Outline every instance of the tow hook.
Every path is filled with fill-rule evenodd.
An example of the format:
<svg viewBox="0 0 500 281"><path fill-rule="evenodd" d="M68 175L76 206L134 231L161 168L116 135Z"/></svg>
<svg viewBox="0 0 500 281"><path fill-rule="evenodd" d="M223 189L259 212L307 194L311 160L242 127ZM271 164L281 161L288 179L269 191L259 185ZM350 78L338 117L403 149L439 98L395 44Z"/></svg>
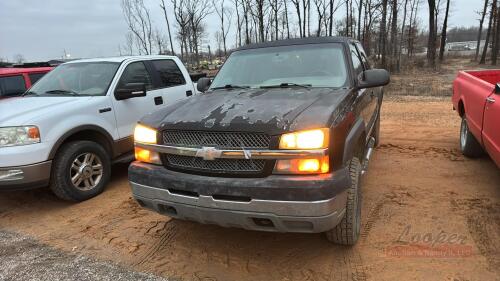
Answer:
<svg viewBox="0 0 500 281"><path fill-rule="evenodd" d="M368 142L367 150L362 163L362 169L361 174L363 175L367 172L369 163L375 144L375 138L373 137L371 137Z"/></svg>

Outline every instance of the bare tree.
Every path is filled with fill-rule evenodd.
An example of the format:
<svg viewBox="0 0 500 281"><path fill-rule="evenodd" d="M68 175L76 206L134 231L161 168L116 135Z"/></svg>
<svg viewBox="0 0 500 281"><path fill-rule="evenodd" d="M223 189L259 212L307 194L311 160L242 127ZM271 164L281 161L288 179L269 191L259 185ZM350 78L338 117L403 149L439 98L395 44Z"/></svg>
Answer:
<svg viewBox="0 0 500 281"><path fill-rule="evenodd" d="M195 54L196 65L199 65L199 55L201 42L200 41L201 37L203 33L204 29L202 22L205 18L213 12L210 0L187 0L186 10L189 20L191 39L191 47Z"/></svg>
<svg viewBox="0 0 500 281"><path fill-rule="evenodd" d="M188 38L189 18L185 8L186 4L186 0L172 0L174 14L176 22L178 26L178 36L180 43L181 57L184 61L188 55Z"/></svg>
<svg viewBox="0 0 500 281"><path fill-rule="evenodd" d="M220 35L222 38L224 55L227 56L227 48L226 43L230 25L231 25L231 20L232 14L231 10L224 5L225 0L219 0L217 1L213 1L213 4L215 8L216 13L218 16L221 22L221 33ZM217 2L219 2L219 6L218 4Z"/></svg>
<svg viewBox="0 0 500 281"><path fill-rule="evenodd" d="M302 21L300 5L300 0L291 0L291 1L295 8L298 20L299 34L300 37L305 37L302 30Z"/></svg>
<svg viewBox="0 0 500 281"><path fill-rule="evenodd" d="M169 20L167 14L167 8L165 4L164 0L159 0L161 1L160 6L164 13L164 17L167 25L168 37L169 38L170 48L172 55L175 55L175 52L173 47L173 43L171 31Z"/></svg>
<svg viewBox="0 0 500 281"><path fill-rule="evenodd" d="M436 36L437 38L436 29L436 20L435 16L436 8L436 1L434 0L428 0L429 14L429 31L427 49L427 58L429 66L433 67L433 69L436 65Z"/></svg>
<svg viewBox="0 0 500 281"><path fill-rule="evenodd" d="M481 64L485 64L486 60L487 51L490 39L491 34L491 30L493 26L493 22L495 14L496 4L497 4L497 0L492 0L492 4L490 10L490 15L487 32L486 36L485 45L484 44L482 55L479 63Z"/></svg>
<svg viewBox="0 0 500 281"><path fill-rule="evenodd" d="M394 70L395 66L395 59L397 56L397 49L398 51L397 45L398 41L397 40L398 31L397 27L398 13L398 1L396 0L392 0L392 7L391 32L390 50L391 60L391 70Z"/></svg>
<svg viewBox="0 0 500 281"><path fill-rule="evenodd" d="M151 19L149 10L145 7L143 0L121 0L121 5L124 16L129 29L133 33L136 43L140 48L138 52L146 54L152 54L153 42L153 31Z"/></svg>
<svg viewBox="0 0 500 281"><path fill-rule="evenodd" d="M23 55L21 54L18 54L14 55L13 59L14 63L19 64L21 64L25 62L26 61Z"/></svg>
<svg viewBox="0 0 500 281"><path fill-rule="evenodd" d="M380 52L382 60L382 67L387 67L387 60L386 56L387 56L386 52L387 50L386 46L387 36L387 10L388 0L382 0L382 18L380 24Z"/></svg>
<svg viewBox="0 0 500 281"><path fill-rule="evenodd" d="M477 42L476 49L475 57L475 61L477 61L479 54L480 47L480 43L482 35L483 24L485 19L485 16L487 12L487 8L488 6L489 0L484 0L484 6L483 10L480 14L481 18L479 20L479 29Z"/></svg>
<svg viewBox="0 0 500 281"><path fill-rule="evenodd" d="M450 4L450 0L447 0L446 7L445 16L442 29L441 35L440 48L439 56L439 60L441 63L444 59L444 54L447 38L447 25L448 21Z"/></svg>

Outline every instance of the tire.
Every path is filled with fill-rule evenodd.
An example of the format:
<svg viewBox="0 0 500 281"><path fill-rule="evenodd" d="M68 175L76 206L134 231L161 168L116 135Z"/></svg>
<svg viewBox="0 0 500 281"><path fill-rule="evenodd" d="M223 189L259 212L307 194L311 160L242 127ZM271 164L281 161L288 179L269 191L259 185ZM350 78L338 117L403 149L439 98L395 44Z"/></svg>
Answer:
<svg viewBox="0 0 500 281"><path fill-rule="evenodd" d="M377 120L375 122L374 128L372 134L372 136L375 140L374 147L378 147L380 139L380 111L377 118Z"/></svg>
<svg viewBox="0 0 500 281"><path fill-rule="evenodd" d="M484 153L483 149L480 144L474 136L469 130L466 116L464 115L462 119L460 133L460 147L463 154L464 155L468 157L474 158L482 156Z"/></svg>
<svg viewBox="0 0 500 281"><path fill-rule="evenodd" d="M111 161L105 149L100 145L91 141L75 141L63 145L57 153L54 159L51 175L50 188L55 195L61 199L71 201L80 202L91 198L101 193L109 181L111 172Z"/></svg>
<svg viewBox="0 0 500 281"><path fill-rule="evenodd" d="M362 200L360 181L362 167L358 158L354 157L349 163L349 169L351 180L351 185L347 191L347 204L344 216L339 224L333 229L325 233L328 240L334 243L344 245L354 245L359 238L361 227L361 204Z"/></svg>

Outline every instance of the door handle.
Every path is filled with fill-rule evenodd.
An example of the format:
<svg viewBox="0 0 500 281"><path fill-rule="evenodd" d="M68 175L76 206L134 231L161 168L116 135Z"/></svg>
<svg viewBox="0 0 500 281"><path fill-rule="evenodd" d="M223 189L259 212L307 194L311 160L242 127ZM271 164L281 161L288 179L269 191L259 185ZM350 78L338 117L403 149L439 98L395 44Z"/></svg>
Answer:
<svg viewBox="0 0 500 281"><path fill-rule="evenodd" d="M113 110L109 107L107 108L105 108L99 109L99 113L111 112L109 111Z"/></svg>
<svg viewBox="0 0 500 281"><path fill-rule="evenodd" d="M492 97L487 97L486 100L487 103L495 103L496 100Z"/></svg>
<svg viewBox="0 0 500 281"><path fill-rule="evenodd" d="M158 96L154 98L154 101L155 105L159 105L163 104L163 98L160 96Z"/></svg>
<svg viewBox="0 0 500 281"><path fill-rule="evenodd" d="M192 95L192 91L191 90L187 90L189 91L186 91L186 96L188 97Z"/></svg>

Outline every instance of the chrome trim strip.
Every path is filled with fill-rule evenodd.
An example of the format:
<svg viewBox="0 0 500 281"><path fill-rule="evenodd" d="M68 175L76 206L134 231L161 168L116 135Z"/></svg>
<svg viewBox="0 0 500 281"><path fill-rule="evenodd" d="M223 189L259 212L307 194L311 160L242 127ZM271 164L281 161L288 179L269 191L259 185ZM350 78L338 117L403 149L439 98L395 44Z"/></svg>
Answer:
<svg viewBox="0 0 500 281"><path fill-rule="evenodd" d="M278 160L283 159L311 158L326 156L328 155L328 149L300 150L225 150L221 150L211 147L197 148L181 147L141 143L135 142L135 146L141 148L161 153L195 157L201 157L207 160L213 160L218 158L231 159L274 159Z"/></svg>

